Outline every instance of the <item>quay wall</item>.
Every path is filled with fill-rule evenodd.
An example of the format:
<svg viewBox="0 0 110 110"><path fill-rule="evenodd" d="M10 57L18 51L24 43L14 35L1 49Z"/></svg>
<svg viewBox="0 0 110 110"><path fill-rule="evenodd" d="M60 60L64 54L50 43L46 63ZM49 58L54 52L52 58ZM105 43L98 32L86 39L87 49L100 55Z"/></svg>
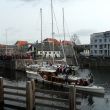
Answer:
<svg viewBox="0 0 110 110"><path fill-rule="evenodd" d="M18 70L25 71L25 69L26 65L33 64L35 62L31 59L17 59L13 62L15 62L15 70Z"/></svg>
<svg viewBox="0 0 110 110"><path fill-rule="evenodd" d="M36 62L32 59L13 59L9 60L0 60L0 68L10 69L14 70L18 70L25 71L25 66L30 64L37 63L38 63L38 61ZM98 69L102 68L100 69L106 68L110 68L110 59L103 59L93 58L95 59L91 58L93 59L87 58L80 58L82 59L78 59L78 62L81 68L100 68ZM76 65L74 63L74 59L70 58L67 58L67 63L70 65ZM50 61L48 59L44 61Z"/></svg>
<svg viewBox="0 0 110 110"><path fill-rule="evenodd" d="M12 59L10 60L0 60L0 68L3 68L7 69L16 70L25 71L25 66L33 63L34 61L31 59Z"/></svg>
<svg viewBox="0 0 110 110"><path fill-rule="evenodd" d="M85 59L80 59L79 62L81 68L86 68L84 67L88 68L86 67L91 68L97 68L101 69L106 68L110 68L110 59L100 59L96 58L92 59L88 58L83 58Z"/></svg>

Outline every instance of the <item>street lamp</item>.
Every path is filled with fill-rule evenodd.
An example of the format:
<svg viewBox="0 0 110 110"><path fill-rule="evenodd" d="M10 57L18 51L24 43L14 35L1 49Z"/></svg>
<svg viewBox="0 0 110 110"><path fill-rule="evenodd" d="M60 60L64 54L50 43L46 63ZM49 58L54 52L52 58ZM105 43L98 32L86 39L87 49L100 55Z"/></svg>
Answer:
<svg viewBox="0 0 110 110"><path fill-rule="evenodd" d="M6 28L5 31L6 45L6 46L5 50L6 48L5 52L6 56L8 53L8 47L7 49L8 43L7 39L8 35L8 31L15 29L11 27L8 28Z"/></svg>

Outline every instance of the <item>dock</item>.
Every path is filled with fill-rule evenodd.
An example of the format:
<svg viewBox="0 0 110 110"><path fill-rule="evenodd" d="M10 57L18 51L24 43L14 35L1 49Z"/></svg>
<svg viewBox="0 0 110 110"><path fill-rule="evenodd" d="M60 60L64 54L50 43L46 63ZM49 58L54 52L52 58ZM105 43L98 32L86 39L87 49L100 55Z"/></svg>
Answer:
<svg viewBox="0 0 110 110"><path fill-rule="evenodd" d="M54 84L52 85L46 82L37 82L34 80L26 81L26 85L22 87L21 86L17 86L6 84L5 85L2 76L0 79L0 110L4 110L4 108L8 108L22 110L33 110L40 107L40 108L44 107L48 109L68 110L79 110L81 103L81 101L78 101L77 98L80 97L80 94L76 92L76 88L74 84L74 86L69 86L69 88L63 87L62 85L56 86ZM53 86L54 89L49 89Z"/></svg>

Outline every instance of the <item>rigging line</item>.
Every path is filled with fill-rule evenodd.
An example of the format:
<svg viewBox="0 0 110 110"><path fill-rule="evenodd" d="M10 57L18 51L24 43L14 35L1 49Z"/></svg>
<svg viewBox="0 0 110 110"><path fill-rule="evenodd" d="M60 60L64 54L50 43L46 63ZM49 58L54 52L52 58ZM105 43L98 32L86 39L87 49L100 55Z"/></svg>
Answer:
<svg viewBox="0 0 110 110"><path fill-rule="evenodd" d="M54 10L53 8L53 13L56 25L58 33L58 35L60 35L58 25L55 14ZM65 53L63 45L61 40L61 47L63 52L64 58L64 59L67 65L67 63Z"/></svg>
<svg viewBox="0 0 110 110"><path fill-rule="evenodd" d="M74 46L72 42L71 40L71 42L73 50L73 52L75 59L77 65L79 65L77 59L75 51ZM68 33L70 40L71 38L71 37L68 27L66 20L65 21L65 22L67 26L66 25ZM64 17L64 19L65 19L65 18ZM75 42L74 41L74 43L75 43Z"/></svg>
<svg viewBox="0 0 110 110"><path fill-rule="evenodd" d="M55 63L54 60L54 41L53 28L53 0L51 0L51 16L52 28L52 34L53 44L52 42L53 46L53 65ZM53 95L52 93L52 97L53 99ZM53 102L52 100L52 104L53 106ZM53 109L53 108L52 107L52 109Z"/></svg>
<svg viewBox="0 0 110 110"><path fill-rule="evenodd" d="M42 8L40 8L40 12L41 22L41 48L42 54L41 63L43 67L43 42L42 29Z"/></svg>
<svg viewBox="0 0 110 110"><path fill-rule="evenodd" d="M53 0L51 0L51 17L52 27L51 25L52 29L52 33L50 34L52 34L53 44L52 42L53 46L53 65L54 63L54 39L53 26Z"/></svg>
<svg viewBox="0 0 110 110"><path fill-rule="evenodd" d="M64 13L64 8L62 8L63 18L63 32L64 40L64 44L63 44L65 47L65 26ZM67 61L65 53L66 53L65 50L66 51L64 47L64 57L66 59L64 59L66 63L67 66Z"/></svg>
<svg viewBox="0 0 110 110"><path fill-rule="evenodd" d="M59 30L57 21L54 10L53 8L53 13L56 25L58 33L59 36Z"/></svg>

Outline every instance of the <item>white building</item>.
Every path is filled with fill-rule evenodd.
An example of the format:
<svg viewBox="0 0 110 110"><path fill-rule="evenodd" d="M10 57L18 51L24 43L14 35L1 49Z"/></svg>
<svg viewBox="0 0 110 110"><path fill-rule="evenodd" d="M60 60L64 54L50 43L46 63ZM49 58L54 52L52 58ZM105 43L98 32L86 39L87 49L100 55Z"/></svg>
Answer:
<svg viewBox="0 0 110 110"><path fill-rule="evenodd" d="M97 56L108 56L106 57L110 56L110 31L105 31L107 32L94 33L91 35L90 42L90 55Z"/></svg>
<svg viewBox="0 0 110 110"><path fill-rule="evenodd" d="M37 48L37 52L39 52L37 54L42 56L43 54L43 57L48 58L60 58L61 56L61 52L59 46L55 46L54 44L54 49L53 51L53 46L52 42L51 44L47 42L45 42L44 44L43 42L43 47L41 47L41 46L40 42ZM43 52L42 49L40 49L43 48Z"/></svg>
<svg viewBox="0 0 110 110"><path fill-rule="evenodd" d="M48 58L54 58L52 57L56 58L55 57L59 58L61 56L60 53L61 55L60 51L45 51L41 52L43 51L38 51L38 55L43 55L43 57Z"/></svg>

